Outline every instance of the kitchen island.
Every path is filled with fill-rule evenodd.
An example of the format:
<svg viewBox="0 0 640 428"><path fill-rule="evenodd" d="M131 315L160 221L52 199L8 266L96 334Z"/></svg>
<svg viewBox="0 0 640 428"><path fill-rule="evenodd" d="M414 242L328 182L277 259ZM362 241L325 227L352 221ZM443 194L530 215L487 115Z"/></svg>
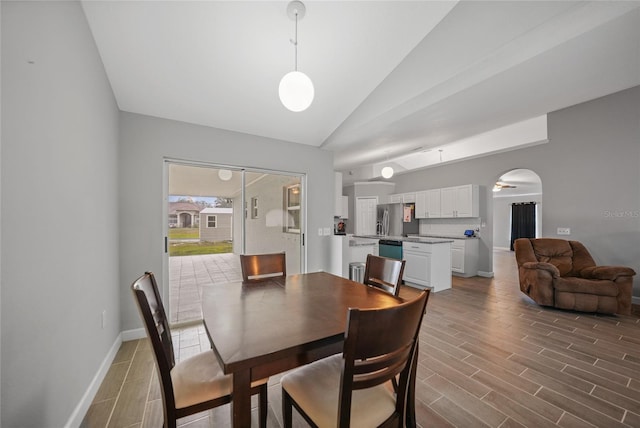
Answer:
<svg viewBox="0 0 640 428"><path fill-rule="evenodd" d="M333 235L331 238L331 261L329 271L331 273L345 278L349 278L349 269L350 263L355 262L365 263L368 254L378 255L378 238L356 237L352 235Z"/></svg>
<svg viewBox="0 0 640 428"><path fill-rule="evenodd" d="M406 260L403 278L405 284L417 288L431 288L434 293L451 288L452 277L451 258L451 247L452 239L415 236L404 237L400 236L389 236L379 237L368 235L360 238L375 238L402 242L402 259Z"/></svg>

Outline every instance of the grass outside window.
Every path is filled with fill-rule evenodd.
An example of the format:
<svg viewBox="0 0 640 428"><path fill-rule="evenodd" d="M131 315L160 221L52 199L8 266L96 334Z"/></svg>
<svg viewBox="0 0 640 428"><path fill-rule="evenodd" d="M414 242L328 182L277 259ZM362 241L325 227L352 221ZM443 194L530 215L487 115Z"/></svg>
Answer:
<svg viewBox="0 0 640 428"><path fill-rule="evenodd" d="M185 256L230 253L233 251L233 245L231 241L213 242L203 242L199 241L199 228L174 228L169 230L169 257L180 256Z"/></svg>

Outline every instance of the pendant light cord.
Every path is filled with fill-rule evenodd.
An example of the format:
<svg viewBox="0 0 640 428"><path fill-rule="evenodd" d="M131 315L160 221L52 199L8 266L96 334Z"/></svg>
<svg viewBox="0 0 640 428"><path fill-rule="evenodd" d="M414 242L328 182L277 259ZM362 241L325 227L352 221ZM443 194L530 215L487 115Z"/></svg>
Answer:
<svg viewBox="0 0 640 428"><path fill-rule="evenodd" d="M297 71L298 63L298 55L297 51L298 39L297 33L298 27L298 13L296 10L295 15L295 38L294 45L295 53L294 57L295 59L294 70Z"/></svg>

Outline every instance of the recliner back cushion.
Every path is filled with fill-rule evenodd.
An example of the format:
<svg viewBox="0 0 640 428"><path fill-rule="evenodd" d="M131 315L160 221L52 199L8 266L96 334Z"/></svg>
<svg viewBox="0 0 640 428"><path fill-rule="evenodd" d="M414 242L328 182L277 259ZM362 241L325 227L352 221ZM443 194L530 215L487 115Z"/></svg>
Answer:
<svg viewBox="0 0 640 428"><path fill-rule="evenodd" d="M571 246L568 241L560 239L548 238L540 238L536 239L532 239L531 242L536 258L540 262L544 262L552 264L558 268L561 277L569 274L572 270L573 264L572 266L573 251Z"/></svg>

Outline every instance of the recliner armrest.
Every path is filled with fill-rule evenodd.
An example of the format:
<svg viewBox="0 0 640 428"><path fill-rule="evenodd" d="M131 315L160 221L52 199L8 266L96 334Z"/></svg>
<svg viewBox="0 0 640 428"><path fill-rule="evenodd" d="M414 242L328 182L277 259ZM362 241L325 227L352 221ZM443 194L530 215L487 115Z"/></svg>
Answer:
<svg viewBox="0 0 640 428"><path fill-rule="evenodd" d="M608 280L615 281L618 277L625 276L633 276L637 273L634 270L628 267L620 266L592 266L582 269L580 272L581 278L592 279Z"/></svg>
<svg viewBox="0 0 640 428"><path fill-rule="evenodd" d="M560 277L560 273L556 266L550 263L542 262L527 262L523 263L521 267L525 269L535 270L539 269L541 270L548 271L552 276L554 278Z"/></svg>

